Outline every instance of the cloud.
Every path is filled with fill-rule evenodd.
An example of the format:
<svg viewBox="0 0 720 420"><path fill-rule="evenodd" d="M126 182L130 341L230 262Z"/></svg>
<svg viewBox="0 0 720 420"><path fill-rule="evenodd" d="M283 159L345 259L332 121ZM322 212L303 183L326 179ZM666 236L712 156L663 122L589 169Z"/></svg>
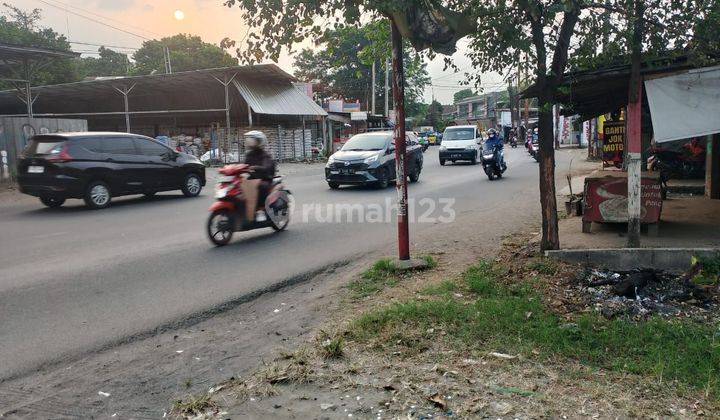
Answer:
<svg viewBox="0 0 720 420"><path fill-rule="evenodd" d="M150 4L145 4L142 9L145 12L150 12L154 10L154 6Z"/></svg>

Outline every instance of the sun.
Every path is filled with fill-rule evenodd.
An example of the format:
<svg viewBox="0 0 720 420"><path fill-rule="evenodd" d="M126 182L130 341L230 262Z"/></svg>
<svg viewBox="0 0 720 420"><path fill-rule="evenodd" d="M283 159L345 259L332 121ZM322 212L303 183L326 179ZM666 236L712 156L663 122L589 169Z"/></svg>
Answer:
<svg viewBox="0 0 720 420"><path fill-rule="evenodd" d="M174 18L177 20L183 20L185 17L185 15L183 11L181 10L176 10L174 13Z"/></svg>

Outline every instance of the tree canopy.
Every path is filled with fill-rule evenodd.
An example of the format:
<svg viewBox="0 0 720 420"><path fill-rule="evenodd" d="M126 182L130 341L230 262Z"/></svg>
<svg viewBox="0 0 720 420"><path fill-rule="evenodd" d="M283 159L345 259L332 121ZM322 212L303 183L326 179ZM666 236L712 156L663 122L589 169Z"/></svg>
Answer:
<svg viewBox="0 0 720 420"><path fill-rule="evenodd" d="M122 76L130 74L132 64L126 54L120 53L104 47L100 47L99 52L99 57L85 57L81 58L78 67L78 73L83 78L87 77L108 76Z"/></svg>
<svg viewBox="0 0 720 420"><path fill-rule="evenodd" d="M456 92L453 95L453 103L456 103L462 100L470 97L477 96L477 93L471 89L467 88Z"/></svg>
<svg viewBox="0 0 720 420"><path fill-rule="evenodd" d="M165 73L164 47L168 47L170 52L170 59L173 72L223 67L238 65L238 61L219 46L204 42L200 37L186 34L178 34L171 37L166 37L159 40L153 40L145 41L142 45L133 55L134 63L133 74Z"/></svg>
<svg viewBox="0 0 720 420"><path fill-rule="evenodd" d="M70 51L70 45L65 37L48 28L40 28L38 24L41 17L41 9L35 9L27 11L3 2L2 16L0 14L0 40L5 43L66 51ZM78 77L75 66L72 60L56 60L37 72L33 84L48 84L61 83L78 80ZM8 85L2 85L3 88L8 88Z"/></svg>
<svg viewBox="0 0 720 420"><path fill-rule="evenodd" d="M319 45L314 49L304 49L295 56L296 76L304 80L312 81L317 84L316 92L325 98L334 97L341 97L360 100L363 104L370 103L372 80L372 62L376 62L376 91L377 111L382 110L385 94L384 89L386 60L390 58L390 42L387 22L375 21L359 27L349 26L326 31L320 39ZM404 59L406 74L406 101L409 111L407 117L423 118L423 107L419 106L425 87L429 84L430 79L423 59L407 44L404 53Z"/></svg>

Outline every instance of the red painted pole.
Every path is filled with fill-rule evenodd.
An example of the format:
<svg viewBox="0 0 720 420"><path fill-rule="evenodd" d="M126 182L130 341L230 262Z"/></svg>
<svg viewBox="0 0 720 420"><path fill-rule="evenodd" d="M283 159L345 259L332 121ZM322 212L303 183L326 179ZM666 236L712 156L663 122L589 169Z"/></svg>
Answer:
<svg viewBox="0 0 720 420"><path fill-rule="evenodd" d="M644 0L634 0L634 25L631 59L631 75L629 83L626 130L627 134L627 154L628 160L627 164L628 176L628 223L627 248L640 248L641 200L641 151L642 147L641 141L642 83L641 68L641 57L643 25Z"/></svg>
<svg viewBox="0 0 720 420"><path fill-rule="evenodd" d="M404 78L403 57L402 38L395 23L391 19L392 53L392 63L393 75L392 84L395 114L395 127L394 132L396 163L396 185L398 197L398 248L400 260L410 260L409 243L408 204L406 162L406 143L404 97Z"/></svg>

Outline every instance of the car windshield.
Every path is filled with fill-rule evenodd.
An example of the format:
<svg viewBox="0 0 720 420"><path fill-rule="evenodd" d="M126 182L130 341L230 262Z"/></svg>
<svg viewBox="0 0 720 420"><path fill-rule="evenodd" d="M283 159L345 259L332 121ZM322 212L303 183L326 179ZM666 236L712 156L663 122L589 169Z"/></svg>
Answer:
<svg viewBox="0 0 720 420"><path fill-rule="evenodd" d="M372 134L362 134L354 136L345 143L341 150L346 151L375 151L384 149L391 135L383 134L374 133Z"/></svg>
<svg viewBox="0 0 720 420"><path fill-rule="evenodd" d="M470 140L474 139L474 128L458 128L456 129L447 129L442 139L446 141L461 140Z"/></svg>

